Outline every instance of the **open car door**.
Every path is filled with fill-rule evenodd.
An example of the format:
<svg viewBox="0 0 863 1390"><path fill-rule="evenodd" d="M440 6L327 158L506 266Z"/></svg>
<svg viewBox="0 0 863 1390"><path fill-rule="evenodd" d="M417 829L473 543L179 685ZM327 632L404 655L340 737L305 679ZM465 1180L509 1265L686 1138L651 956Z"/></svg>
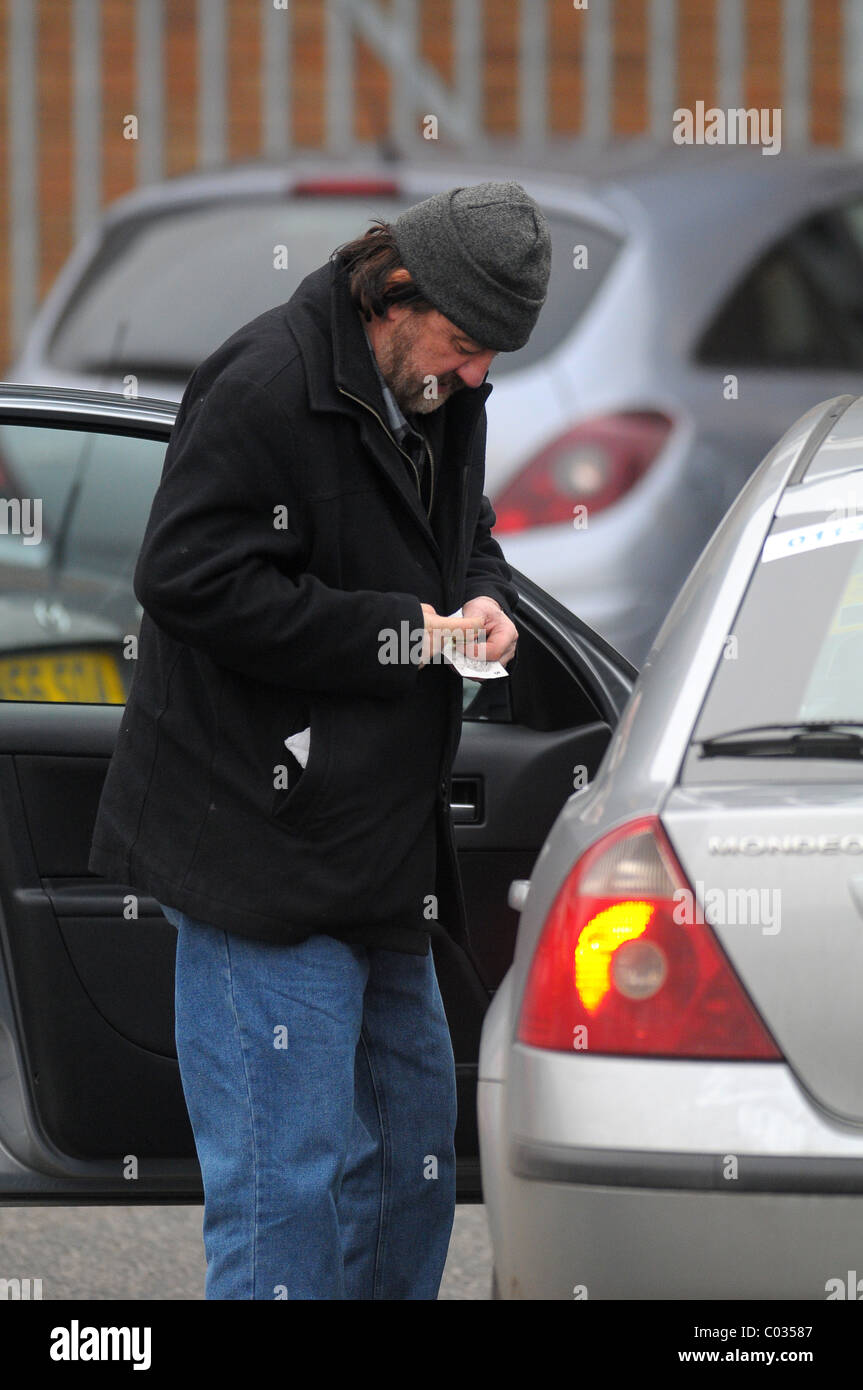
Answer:
<svg viewBox="0 0 863 1390"><path fill-rule="evenodd" d="M87 860L98 803L131 678L140 613L131 580L176 409L173 404L46 388L2 386L0 390L0 514L12 520L0 537L0 1201L200 1202L202 1187L174 1047L173 984L176 932L153 899L88 872ZM459 1200L481 1198L475 1109L476 1072L482 1016L512 957L518 916L507 904L510 881L528 876L550 826L572 789L593 776L635 680L634 669L552 599L519 575L519 655L507 680L466 684L461 742L453 774L451 808L467 903L472 959L431 922L437 971L453 1039L459 1086Z"/></svg>

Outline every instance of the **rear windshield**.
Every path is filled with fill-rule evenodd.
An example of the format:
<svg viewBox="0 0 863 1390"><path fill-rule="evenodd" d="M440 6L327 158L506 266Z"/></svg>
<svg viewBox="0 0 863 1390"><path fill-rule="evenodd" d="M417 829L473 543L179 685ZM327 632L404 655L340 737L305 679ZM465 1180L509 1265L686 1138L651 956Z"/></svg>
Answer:
<svg viewBox="0 0 863 1390"><path fill-rule="evenodd" d="M111 232L77 287L48 347L48 360L58 368L120 380L128 374L185 383L196 366L239 327L266 310L289 299L303 278L324 263L337 246L361 234L375 217L393 221L415 198L312 197L288 202L282 199L233 200L178 209L125 222ZM553 246L549 295L529 344L517 352L500 354L492 366L491 379L535 362L556 347L579 319L606 276L620 242L604 229L552 212L548 216ZM586 247L578 253L579 268L574 267L574 248Z"/></svg>
<svg viewBox="0 0 863 1390"><path fill-rule="evenodd" d="M863 523L861 477L856 474L857 492L844 480L819 486L821 496L832 487L836 497L826 509L777 520L765 545L716 673L694 736L697 741L753 725L816 721L863 722Z"/></svg>

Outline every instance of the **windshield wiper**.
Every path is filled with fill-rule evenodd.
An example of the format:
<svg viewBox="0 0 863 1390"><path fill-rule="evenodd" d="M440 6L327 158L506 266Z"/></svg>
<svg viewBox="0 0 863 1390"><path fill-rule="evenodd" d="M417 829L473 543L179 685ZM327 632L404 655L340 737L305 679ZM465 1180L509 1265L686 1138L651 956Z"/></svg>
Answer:
<svg viewBox="0 0 863 1390"><path fill-rule="evenodd" d="M740 728L699 741L702 757L764 757L863 758L863 725L855 722L810 721L793 724L768 724Z"/></svg>

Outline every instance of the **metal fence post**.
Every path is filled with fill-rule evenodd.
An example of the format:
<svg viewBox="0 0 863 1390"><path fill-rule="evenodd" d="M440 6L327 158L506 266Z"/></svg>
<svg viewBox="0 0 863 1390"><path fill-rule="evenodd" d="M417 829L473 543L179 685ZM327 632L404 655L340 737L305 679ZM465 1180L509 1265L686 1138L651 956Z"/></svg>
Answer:
<svg viewBox="0 0 863 1390"><path fill-rule="evenodd" d="M36 304L38 291L39 229L37 198L37 160L35 15L30 0L10 0L6 62L8 142L8 201L10 328L12 353L19 352Z"/></svg>
<svg viewBox="0 0 863 1390"><path fill-rule="evenodd" d="M137 179L140 186L158 181L163 177L164 157L164 84L163 41L164 21L162 0L135 0L135 57L137 102L139 123L137 153Z"/></svg>

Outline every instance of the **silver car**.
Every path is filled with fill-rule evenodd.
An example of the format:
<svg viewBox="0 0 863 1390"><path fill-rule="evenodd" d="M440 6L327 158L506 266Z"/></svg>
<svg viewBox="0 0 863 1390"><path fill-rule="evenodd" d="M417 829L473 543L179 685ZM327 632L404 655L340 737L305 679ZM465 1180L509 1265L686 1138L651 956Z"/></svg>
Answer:
<svg viewBox="0 0 863 1390"><path fill-rule="evenodd" d="M857 1299L863 1199L863 400L846 394L813 408L782 436L725 517L665 621L594 780L581 777L544 844L530 877L510 890L521 911L514 960L486 1014L480 1049L478 1108L482 1180L493 1240L497 1296L503 1299Z"/></svg>

